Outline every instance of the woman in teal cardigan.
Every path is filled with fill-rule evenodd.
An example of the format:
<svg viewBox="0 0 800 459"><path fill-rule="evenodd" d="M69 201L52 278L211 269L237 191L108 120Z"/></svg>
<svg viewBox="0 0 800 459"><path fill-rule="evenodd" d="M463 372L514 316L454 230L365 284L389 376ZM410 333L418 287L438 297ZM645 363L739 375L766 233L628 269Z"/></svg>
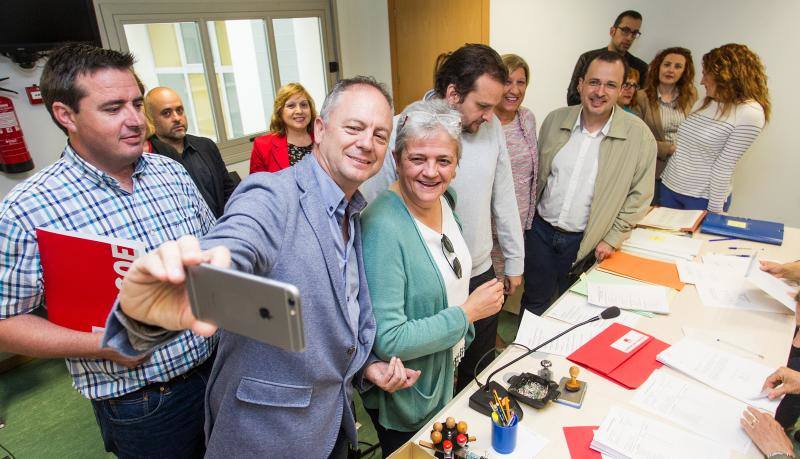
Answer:
<svg viewBox="0 0 800 459"><path fill-rule="evenodd" d="M422 372L414 387L389 394L376 387L364 394L363 400L377 430L384 458L404 443L452 398L456 364L474 335L473 322L498 312L503 303L503 285L494 278L468 295L471 259L453 210L455 199L446 191L455 174L460 152L461 123L459 113L440 100L413 103L399 116L394 155L399 179L374 200L361 215L364 265L377 326L376 338L373 350L380 358L387 360L396 355L408 367Z"/></svg>

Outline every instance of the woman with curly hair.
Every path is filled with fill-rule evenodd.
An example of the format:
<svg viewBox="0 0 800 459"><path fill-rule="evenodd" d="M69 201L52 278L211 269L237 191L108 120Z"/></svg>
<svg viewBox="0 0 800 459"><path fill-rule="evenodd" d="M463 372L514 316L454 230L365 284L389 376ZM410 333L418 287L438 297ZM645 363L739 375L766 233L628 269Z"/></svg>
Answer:
<svg viewBox="0 0 800 459"><path fill-rule="evenodd" d="M303 86L298 83L289 83L280 88L275 98L269 133L255 139L250 161L250 173L261 172L275 172L292 166L312 151L314 122L316 115L313 99Z"/></svg>
<svg viewBox="0 0 800 459"><path fill-rule="evenodd" d="M701 83L706 88L706 96L699 108L688 117L678 130L676 150L662 174L660 205L668 207L683 209L699 209L717 213L728 211L733 175L737 162L759 135L770 116L770 103L765 68L759 57L744 44L728 44L710 51L702 58L703 72Z"/></svg>
<svg viewBox="0 0 800 459"><path fill-rule="evenodd" d="M667 164L669 157L675 153L678 129L690 112L697 98L697 92L694 85L695 72L691 51L681 47L671 47L660 51L650 63L645 87L636 94L636 112L645 122L651 130L657 142L658 152L656 168L656 183L654 203L658 203L658 188L661 181L660 176Z"/></svg>

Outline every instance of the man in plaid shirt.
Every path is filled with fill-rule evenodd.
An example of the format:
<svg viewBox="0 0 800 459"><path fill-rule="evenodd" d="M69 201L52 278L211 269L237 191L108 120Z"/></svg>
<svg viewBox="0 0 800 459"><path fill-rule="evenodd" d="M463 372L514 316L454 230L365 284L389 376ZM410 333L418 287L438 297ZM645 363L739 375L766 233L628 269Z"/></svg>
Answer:
<svg viewBox="0 0 800 459"><path fill-rule="evenodd" d="M44 287L35 230L40 227L142 241L150 251L164 242L186 235L202 236L214 225L214 218L184 167L165 157L142 153L145 130L142 94L132 71L133 56L77 43L52 52L42 74L41 89L47 109L59 128L67 134L68 142L61 159L15 187L0 205L0 351L45 358L65 357L76 389L92 401L106 449L122 457L197 457L204 453L204 394L217 337L205 338L187 332L141 359L129 359L109 349L100 349L101 333L79 332L59 326L31 313L44 304ZM87 279L86 288L91 288L92 279Z"/></svg>

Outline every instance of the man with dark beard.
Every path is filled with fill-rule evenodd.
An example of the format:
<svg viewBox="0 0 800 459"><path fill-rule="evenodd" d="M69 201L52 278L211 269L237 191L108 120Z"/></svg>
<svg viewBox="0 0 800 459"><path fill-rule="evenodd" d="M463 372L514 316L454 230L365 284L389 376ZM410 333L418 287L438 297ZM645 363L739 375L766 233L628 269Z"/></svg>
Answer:
<svg viewBox="0 0 800 459"><path fill-rule="evenodd" d="M187 134L187 119L181 98L175 91L166 87L157 87L148 92L145 99L145 111L155 130L155 134L149 138L154 153L161 154L181 163L189 173L215 217L219 218L222 214L226 203L236 185L230 177L216 145L211 139Z"/></svg>

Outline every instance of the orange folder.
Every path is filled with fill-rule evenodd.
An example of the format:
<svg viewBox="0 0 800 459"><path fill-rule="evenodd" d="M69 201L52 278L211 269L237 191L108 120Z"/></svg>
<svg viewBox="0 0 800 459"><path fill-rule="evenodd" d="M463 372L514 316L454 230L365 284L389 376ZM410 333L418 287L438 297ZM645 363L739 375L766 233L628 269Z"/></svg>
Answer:
<svg viewBox="0 0 800 459"><path fill-rule="evenodd" d="M681 291L685 284L681 282L675 263L654 260L633 255L620 251L616 251L609 257L599 264L598 269L624 277L630 278L648 283L666 286Z"/></svg>

